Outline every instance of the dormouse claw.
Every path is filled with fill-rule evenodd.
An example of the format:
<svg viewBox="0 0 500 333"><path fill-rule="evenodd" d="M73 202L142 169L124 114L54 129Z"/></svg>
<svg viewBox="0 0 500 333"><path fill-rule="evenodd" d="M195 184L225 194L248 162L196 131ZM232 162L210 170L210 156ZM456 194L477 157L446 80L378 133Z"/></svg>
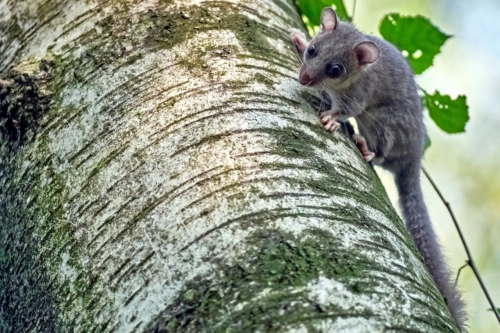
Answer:
<svg viewBox="0 0 500 333"><path fill-rule="evenodd" d="M340 127L340 123L336 122L336 118L339 114L339 111L329 110L328 111L322 112L320 115L321 122L322 122L325 129L331 131L335 131Z"/></svg>

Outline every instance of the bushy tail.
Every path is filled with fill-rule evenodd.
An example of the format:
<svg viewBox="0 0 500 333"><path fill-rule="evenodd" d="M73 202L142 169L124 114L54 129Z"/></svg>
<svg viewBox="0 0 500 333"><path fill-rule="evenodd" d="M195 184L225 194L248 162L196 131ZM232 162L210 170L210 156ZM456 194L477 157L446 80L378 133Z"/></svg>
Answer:
<svg viewBox="0 0 500 333"><path fill-rule="evenodd" d="M423 257L425 263L437 286L442 295L445 299L450 312L461 329L464 327L465 315L464 304L452 280L450 272L444 260L439 243L432 227L431 223L423 198L420 182L420 166L407 168L396 174L395 179L399 194L400 203L407 228L414 241L417 248Z"/></svg>

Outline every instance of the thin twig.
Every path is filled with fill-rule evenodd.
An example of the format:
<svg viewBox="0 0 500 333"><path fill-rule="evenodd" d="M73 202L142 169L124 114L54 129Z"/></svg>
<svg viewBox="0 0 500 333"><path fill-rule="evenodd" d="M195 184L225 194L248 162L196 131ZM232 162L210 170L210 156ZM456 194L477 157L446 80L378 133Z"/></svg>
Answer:
<svg viewBox="0 0 500 333"><path fill-rule="evenodd" d="M459 277L461 273L462 269L468 266L469 266L469 261L467 260L465 264L459 268L455 281L455 286L457 285Z"/></svg>
<svg viewBox="0 0 500 333"><path fill-rule="evenodd" d="M449 212L453 221L458 232L462 242L465 250L468 257L468 264L473 271L492 309L499 323L500 323L500 314L493 301L481 277L473 259L463 234L457 220L456 219L449 203L444 197L430 176L426 171L424 167L422 167L422 170L434 189L437 193Z"/></svg>
<svg viewBox="0 0 500 333"><path fill-rule="evenodd" d="M354 0L353 9L352 8L351 22L353 21L356 7L356 0Z"/></svg>

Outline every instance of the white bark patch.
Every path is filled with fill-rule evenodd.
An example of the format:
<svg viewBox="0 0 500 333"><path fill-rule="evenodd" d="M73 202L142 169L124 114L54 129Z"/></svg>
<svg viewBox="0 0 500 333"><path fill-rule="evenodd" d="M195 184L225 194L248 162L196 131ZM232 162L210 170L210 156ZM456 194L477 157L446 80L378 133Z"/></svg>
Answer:
<svg viewBox="0 0 500 333"><path fill-rule="evenodd" d="M329 319L323 321L319 323L315 323L313 326L319 331L327 332L350 333L358 333L371 332L369 333L385 332L382 324L376 322L372 319L361 318L339 318L335 320Z"/></svg>
<svg viewBox="0 0 500 333"><path fill-rule="evenodd" d="M151 9L155 9L158 5L158 0L143 0L133 5L130 11L131 14L135 14L146 11L146 10Z"/></svg>
<svg viewBox="0 0 500 333"><path fill-rule="evenodd" d="M409 316L406 303L398 304L393 303L390 298L381 298L376 296L370 297L363 295L356 294L350 291L340 282L320 276L317 280L310 282L307 287L310 291L309 298L316 301L320 306L327 307L333 305L342 309L344 314L335 319L327 319L313 325L320 331L331 332L385 332L385 327L384 323L391 323L393 315L387 309L392 309L395 305L403 307L405 315ZM367 309L376 314L378 318L366 318L361 315L357 315L358 312L368 311ZM388 291L379 290L382 293Z"/></svg>

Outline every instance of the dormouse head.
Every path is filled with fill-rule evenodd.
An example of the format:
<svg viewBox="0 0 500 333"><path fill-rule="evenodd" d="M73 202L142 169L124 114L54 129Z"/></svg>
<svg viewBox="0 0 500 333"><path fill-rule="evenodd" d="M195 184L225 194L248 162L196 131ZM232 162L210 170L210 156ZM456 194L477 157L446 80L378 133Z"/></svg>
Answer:
<svg viewBox="0 0 500 333"><path fill-rule="evenodd" d="M342 89L348 86L353 82L364 67L375 62L379 57L380 51L376 44L367 40L366 36L360 32L350 24L339 22L335 11L331 8L323 8L321 15L321 31L314 36L304 53L303 58L303 64L300 71L299 80L302 85L313 86L322 83L327 84L333 88Z"/></svg>

